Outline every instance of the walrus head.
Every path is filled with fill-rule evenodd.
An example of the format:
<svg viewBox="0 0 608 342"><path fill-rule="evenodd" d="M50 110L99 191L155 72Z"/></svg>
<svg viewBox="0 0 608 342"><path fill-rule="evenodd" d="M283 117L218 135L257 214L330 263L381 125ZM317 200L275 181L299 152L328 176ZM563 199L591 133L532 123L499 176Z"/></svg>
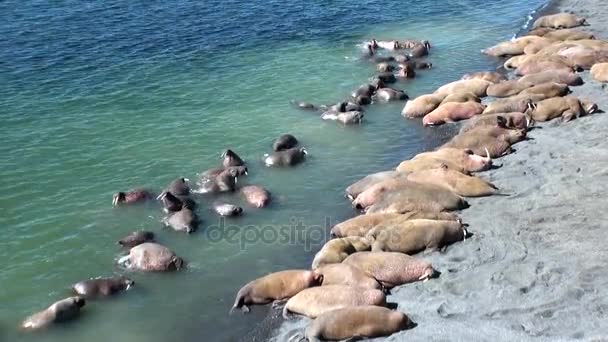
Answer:
<svg viewBox="0 0 608 342"><path fill-rule="evenodd" d="M76 296L72 298L73 303L77 305L80 309L82 307L86 304L86 302L84 298L79 296Z"/></svg>
<svg viewBox="0 0 608 342"><path fill-rule="evenodd" d="M124 192L118 192L113 195L112 205L115 206L119 203L125 201L126 195Z"/></svg>
<svg viewBox="0 0 608 342"><path fill-rule="evenodd" d="M303 147L302 146L299 150L301 154L302 153L304 155L308 155L308 154L307 150Z"/></svg>
<svg viewBox="0 0 608 342"><path fill-rule="evenodd" d="M322 285L324 277L323 274L319 273L315 271L313 271L313 280L314 284L318 285L318 286Z"/></svg>
<svg viewBox="0 0 608 342"><path fill-rule="evenodd" d="M427 49L429 50L431 49L431 45L429 41L427 40L421 40L421 44Z"/></svg>

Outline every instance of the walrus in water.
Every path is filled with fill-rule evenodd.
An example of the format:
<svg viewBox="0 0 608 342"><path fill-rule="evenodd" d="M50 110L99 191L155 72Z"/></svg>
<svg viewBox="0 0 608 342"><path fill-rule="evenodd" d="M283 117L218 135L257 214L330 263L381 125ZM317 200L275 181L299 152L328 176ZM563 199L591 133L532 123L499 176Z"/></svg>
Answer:
<svg viewBox="0 0 608 342"><path fill-rule="evenodd" d="M323 277L319 274L315 272L307 270L288 270L268 274L268 275L254 280L248 283L238 291L233 307L231 309L231 313L236 309L240 309L244 312L249 312L249 306L257 304L261 305L270 303L274 301L282 301L295 295L301 291L308 288L321 285Z"/></svg>
<svg viewBox="0 0 608 342"><path fill-rule="evenodd" d="M268 166L293 166L298 164L304 161L305 157L308 153L304 147L295 147L285 150L279 151L264 155L264 163Z"/></svg>
<svg viewBox="0 0 608 342"><path fill-rule="evenodd" d="M125 248L132 248L140 244L147 242L154 242L155 237L153 232L140 230L133 232L122 239L118 241L118 244Z"/></svg>
<svg viewBox="0 0 608 342"><path fill-rule="evenodd" d="M86 301L81 297L76 296L72 297L69 297L56 302L44 310L27 317L21 324L21 328L25 330L37 330L45 328L55 323L60 323L75 319L79 315L81 308L85 305Z"/></svg>
<svg viewBox="0 0 608 342"><path fill-rule="evenodd" d="M213 209L217 214L221 216L226 217L238 216L242 214L243 210L241 207L232 204L226 203L215 203L213 207Z"/></svg>
<svg viewBox="0 0 608 342"><path fill-rule="evenodd" d="M130 249L129 254L120 258L118 263L129 269L150 272L157 272L174 271L179 270L184 267L185 262L172 251L166 247L157 243L151 242L146 242Z"/></svg>
<svg viewBox="0 0 608 342"><path fill-rule="evenodd" d="M298 145L298 141L293 135L289 134L282 134L274 141L272 147L274 152L279 151L286 150L294 147Z"/></svg>
<svg viewBox="0 0 608 342"><path fill-rule="evenodd" d="M170 191L165 191L161 193L157 199L161 202L163 209L166 213L175 212L182 210L183 208L187 208L191 209L195 207L195 202L191 199L187 197L181 197L174 196Z"/></svg>
<svg viewBox="0 0 608 342"><path fill-rule="evenodd" d="M221 158L223 158L222 165L226 168L236 166L241 166L245 165L245 163L235 152L230 149L227 149L222 153Z"/></svg>
<svg viewBox="0 0 608 342"><path fill-rule="evenodd" d="M113 194L112 205L116 206L119 204L130 204L143 202L154 198L153 194L147 190L141 189L136 189L123 192L118 192Z"/></svg>
<svg viewBox="0 0 608 342"><path fill-rule="evenodd" d="M174 180L169 184L165 190L165 191L170 192L174 195L179 196L185 196L189 195L191 190L189 184L189 179L181 177Z"/></svg>
<svg viewBox="0 0 608 342"><path fill-rule="evenodd" d="M262 208L268 205L270 201L271 196L269 191L264 188L260 186L254 185L248 185L240 189L240 192L248 204L258 208Z"/></svg>
<svg viewBox="0 0 608 342"><path fill-rule="evenodd" d="M94 278L78 282L72 285L72 291L79 296L86 298L90 298L110 296L120 292L129 290L135 283L132 279L120 276L122 277L100 278Z"/></svg>
<svg viewBox="0 0 608 342"><path fill-rule="evenodd" d="M189 234L195 231L198 225L198 219L196 215L193 211L188 208L183 208L179 211L171 214L163 220L164 226L170 227L176 231L185 232Z"/></svg>

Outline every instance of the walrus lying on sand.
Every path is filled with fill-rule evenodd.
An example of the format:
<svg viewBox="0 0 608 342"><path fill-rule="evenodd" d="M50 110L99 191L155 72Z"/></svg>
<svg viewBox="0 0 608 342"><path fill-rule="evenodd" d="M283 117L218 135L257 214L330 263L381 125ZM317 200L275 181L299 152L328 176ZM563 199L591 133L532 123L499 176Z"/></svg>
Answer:
<svg viewBox="0 0 608 342"><path fill-rule="evenodd" d="M343 238L333 239L326 242L319 252L317 252L313 260L311 268L314 270L321 266L328 264L341 263L349 255L361 251L366 251L370 250L371 246L369 241L362 237L345 237Z"/></svg>
<svg viewBox="0 0 608 342"><path fill-rule="evenodd" d="M428 280L435 275L432 265L427 262L402 253L390 252L359 252L349 256L343 263L355 266L372 276L389 289L401 285L418 281Z"/></svg>

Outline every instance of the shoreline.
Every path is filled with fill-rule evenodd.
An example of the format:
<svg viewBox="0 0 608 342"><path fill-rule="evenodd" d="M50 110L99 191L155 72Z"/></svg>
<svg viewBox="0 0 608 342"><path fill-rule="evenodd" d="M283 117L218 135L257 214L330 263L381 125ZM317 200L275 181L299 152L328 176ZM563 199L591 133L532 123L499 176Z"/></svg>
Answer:
<svg viewBox="0 0 608 342"><path fill-rule="evenodd" d="M499 337L505 340L560 340L582 339L596 341L608 341L608 320L608 277L600 273L608 263L608 253L602 253L602 240L608 241L608 232L602 229L602 223L608 219L601 202L608 178L608 165L602 167L601 160L608 160L608 150L599 148L604 139L601 127L608 124L608 118L600 112L564 124L554 121L538 125L528 133L530 139L514 145L516 152L499 159L502 167L481 173L481 177L497 185L512 196L481 198L467 198L472 207L458 213L475 234L471 240L450 247L446 253L421 256L442 271L442 276L424 284L416 283L394 289L387 301L394 302L418 324L417 328L379 339L437 340L439 336L459 341L484 340ZM540 16L567 11L585 17L590 25L581 28L586 31L593 31L597 39L608 38L608 27L602 19L608 12L599 0L551 0L531 13L530 23ZM601 84L591 79L588 71L578 73L586 83L572 88L572 95L588 98L597 103L600 110L608 108L608 100ZM306 319L284 325L278 313L272 311L260 326L275 327L263 337L281 340L304 328ZM526 32L530 27L524 27L515 36ZM595 11L581 9L593 7Z"/></svg>

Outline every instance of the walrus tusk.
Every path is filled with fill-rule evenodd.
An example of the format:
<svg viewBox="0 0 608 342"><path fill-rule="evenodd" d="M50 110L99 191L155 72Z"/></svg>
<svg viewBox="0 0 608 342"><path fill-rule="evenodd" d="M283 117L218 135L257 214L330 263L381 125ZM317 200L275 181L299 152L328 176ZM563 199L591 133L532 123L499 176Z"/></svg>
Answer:
<svg viewBox="0 0 608 342"><path fill-rule="evenodd" d="M191 181L187 178L183 178L184 182L189 182Z"/></svg>
<svg viewBox="0 0 608 342"><path fill-rule="evenodd" d="M305 155L308 155L308 153L306 149L302 149L302 153Z"/></svg>
<svg viewBox="0 0 608 342"><path fill-rule="evenodd" d="M167 192L165 192L167 191L163 192L158 196L157 196L156 200L160 200L164 199L167 195Z"/></svg>
<svg viewBox="0 0 608 342"><path fill-rule="evenodd" d="M463 229L463 242L466 241L467 231L466 229Z"/></svg>
<svg viewBox="0 0 608 342"><path fill-rule="evenodd" d="M486 159L490 161L491 159L489 152L487 148L484 148L486 152Z"/></svg>
<svg viewBox="0 0 608 342"><path fill-rule="evenodd" d="M122 265L126 267L128 267L128 265L127 265L130 259L130 255L125 255L118 260L118 264Z"/></svg>
<svg viewBox="0 0 608 342"><path fill-rule="evenodd" d="M118 201L118 197L114 197L112 201L112 206L116 206Z"/></svg>

